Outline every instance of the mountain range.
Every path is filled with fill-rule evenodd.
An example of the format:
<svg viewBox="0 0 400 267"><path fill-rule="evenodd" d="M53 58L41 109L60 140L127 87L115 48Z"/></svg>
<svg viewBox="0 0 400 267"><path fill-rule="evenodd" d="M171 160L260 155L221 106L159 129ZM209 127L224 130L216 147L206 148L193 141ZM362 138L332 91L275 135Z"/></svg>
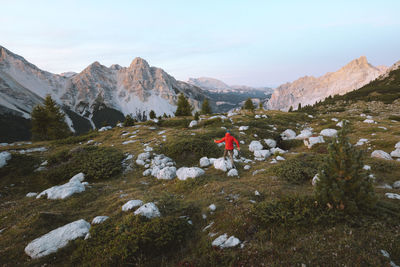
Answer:
<svg viewBox="0 0 400 267"><path fill-rule="evenodd" d="M370 64L365 56L363 56L350 62L346 65L335 72L329 72L320 77L306 76L298 79L292 82L281 85L275 89L266 105L268 109L284 110L288 110L291 106L295 109L297 109L299 102L302 106L311 105L318 101L322 100L331 95L342 95L350 91L360 88L386 72L388 68L385 66L380 66L376 67Z"/></svg>

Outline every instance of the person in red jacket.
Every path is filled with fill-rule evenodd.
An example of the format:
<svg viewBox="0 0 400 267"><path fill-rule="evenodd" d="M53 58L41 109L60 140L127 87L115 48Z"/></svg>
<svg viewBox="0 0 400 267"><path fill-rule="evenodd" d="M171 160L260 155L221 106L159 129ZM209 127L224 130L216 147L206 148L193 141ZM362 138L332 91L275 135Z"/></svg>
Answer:
<svg viewBox="0 0 400 267"><path fill-rule="evenodd" d="M240 151L240 148L239 143L237 139L231 135L229 131L227 131L225 135L226 136L219 140L214 140L215 143L220 143L225 142L225 148L223 157L224 157L225 160L226 154L228 154L230 159L233 166L235 166L233 160L233 151L234 147L233 142L235 142L238 150Z"/></svg>

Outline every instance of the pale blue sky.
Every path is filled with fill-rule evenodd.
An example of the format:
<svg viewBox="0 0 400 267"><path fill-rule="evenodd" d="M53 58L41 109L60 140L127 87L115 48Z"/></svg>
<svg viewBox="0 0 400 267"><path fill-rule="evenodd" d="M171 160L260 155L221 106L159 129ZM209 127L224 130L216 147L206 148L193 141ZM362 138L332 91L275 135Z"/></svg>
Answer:
<svg viewBox="0 0 400 267"><path fill-rule="evenodd" d="M154 0L128 1L82 1L0 0L1 13L0 20L0 44L22 56L42 69L57 73L68 71L80 71L93 62L98 61L107 66L116 63L127 67L136 56L146 59L150 65L160 67L178 79L186 80L190 77L208 76L220 79L229 84L241 84L257 86L278 85L305 75L319 76L329 71L334 71L355 58L365 54L372 65L390 65L400 59L400 0L362 1L266 1L237 1L233 0L195 1Z"/></svg>

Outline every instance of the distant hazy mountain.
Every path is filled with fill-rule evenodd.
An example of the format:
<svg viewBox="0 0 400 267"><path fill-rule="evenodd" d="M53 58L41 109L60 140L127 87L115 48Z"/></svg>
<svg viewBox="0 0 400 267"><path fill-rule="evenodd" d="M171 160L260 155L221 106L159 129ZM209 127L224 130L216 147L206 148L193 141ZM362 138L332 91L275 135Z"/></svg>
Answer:
<svg viewBox="0 0 400 267"><path fill-rule="evenodd" d="M207 91L207 95L216 102L219 110L225 112L231 109L242 105L243 101L251 97L255 102L264 101L269 98L274 89L267 87L253 87L242 85L236 85L230 86L223 82L217 79L206 77L202 77L198 78L189 78L188 83L199 87Z"/></svg>
<svg viewBox="0 0 400 267"><path fill-rule="evenodd" d="M376 67L368 63L367 58L363 56L352 61L337 71L327 73L321 77L305 76L291 83L287 83L280 86L275 90L267 104L267 109L288 110L291 105L295 110L300 102L302 106L313 104L317 101L322 100L331 95L339 94L340 95L359 88L386 72L387 67L383 66Z"/></svg>
<svg viewBox="0 0 400 267"><path fill-rule="evenodd" d="M40 69L23 58L0 46L0 115L15 116L28 119L32 108L43 101L44 97L49 94L61 105L68 116L67 120L72 130L85 131L93 127L98 127L105 123L114 123L119 120L123 120L125 114L133 113L154 110L158 116L165 113L172 115L176 109L178 94L183 93L195 108L199 109L203 100L207 97L203 90L195 86L175 79L160 68L152 67L142 58L135 58L128 68L115 65L107 68L96 61L79 73L72 73L54 74ZM216 109L215 101L211 101L211 105Z"/></svg>

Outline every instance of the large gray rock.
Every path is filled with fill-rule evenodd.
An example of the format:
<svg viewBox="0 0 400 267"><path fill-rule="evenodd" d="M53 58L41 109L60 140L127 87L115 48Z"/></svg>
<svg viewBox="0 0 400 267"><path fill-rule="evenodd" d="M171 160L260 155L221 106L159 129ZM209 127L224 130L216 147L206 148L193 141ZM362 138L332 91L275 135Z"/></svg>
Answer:
<svg viewBox="0 0 400 267"><path fill-rule="evenodd" d="M185 167L180 167L176 172L176 174L179 180L185 180L189 178L195 178L204 175L205 171L203 169L196 167L189 167L191 168Z"/></svg>
<svg viewBox="0 0 400 267"><path fill-rule="evenodd" d="M393 160L391 156L386 152L382 150L376 150L371 153L371 157L379 158L387 160Z"/></svg>
<svg viewBox="0 0 400 267"><path fill-rule="evenodd" d="M36 259L50 254L58 251L58 249L65 247L68 243L68 242L76 239L80 237L84 237L90 230L90 224L84 220L80 219L51 231L48 233L34 240L28 244L25 248L25 253L31 257L31 258Z"/></svg>

